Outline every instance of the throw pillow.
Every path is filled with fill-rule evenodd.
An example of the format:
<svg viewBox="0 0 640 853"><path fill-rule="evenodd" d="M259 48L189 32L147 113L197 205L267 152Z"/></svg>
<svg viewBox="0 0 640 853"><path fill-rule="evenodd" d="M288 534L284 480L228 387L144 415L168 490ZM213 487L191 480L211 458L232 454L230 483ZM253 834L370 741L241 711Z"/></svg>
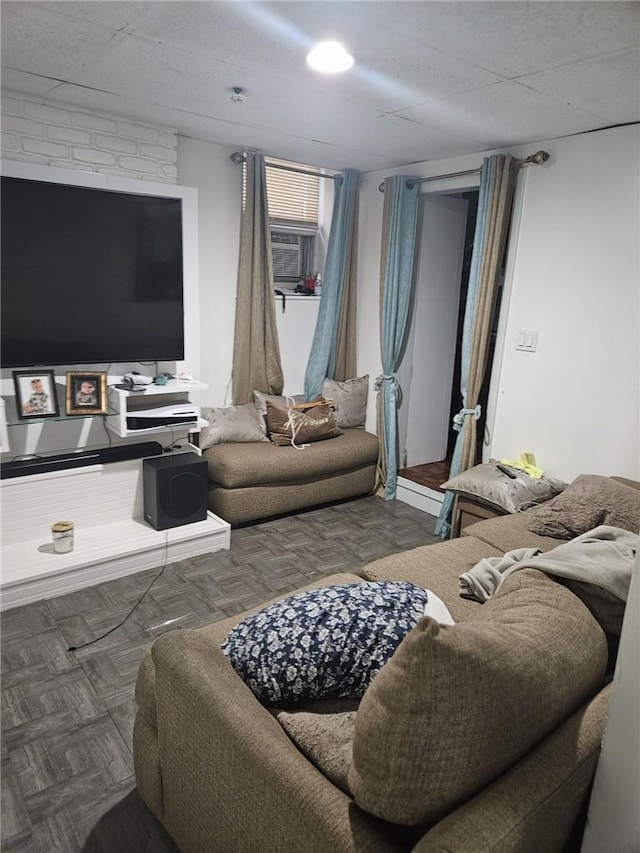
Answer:
<svg viewBox="0 0 640 853"><path fill-rule="evenodd" d="M533 533L564 539L571 539L601 525L617 527L636 533L640 530L640 490L627 486L608 477L597 475L580 475L557 497L546 506L533 511L529 528Z"/></svg>
<svg viewBox="0 0 640 853"><path fill-rule="evenodd" d="M267 435L267 427L266 423L267 413L267 401L279 406L286 408L292 404L299 404L305 401L304 395L294 395L290 396L280 395L269 395L254 389L252 393L253 401L261 418L264 434Z"/></svg>
<svg viewBox="0 0 640 853"><path fill-rule="evenodd" d="M209 425L200 431L199 448L204 449L217 444L228 442L245 442L268 441L261 425L261 419L253 402L241 405L222 408L204 407L201 412L203 418L207 420Z"/></svg>
<svg viewBox="0 0 640 853"><path fill-rule="evenodd" d="M369 374L361 377L351 379L341 382L327 378L323 382L322 394L325 399L333 401L337 426L343 428L364 427L365 423L369 383Z"/></svg>
<svg viewBox="0 0 640 853"><path fill-rule="evenodd" d="M297 445L332 438L342 434L342 430L336 426L334 415L328 404L318 405L305 409L283 408L267 400L267 428L271 441L280 445Z"/></svg>
<svg viewBox="0 0 640 853"><path fill-rule="evenodd" d="M250 616L231 631L222 643L222 649L238 673L260 700L278 707L285 707L319 698L357 698L363 695L369 683L391 656L403 638L417 623L429 598L428 591L408 582L367 582L363 581L304 591L274 604Z"/></svg>
<svg viewBox="0 0 640 853"><path fill-rule="evenodd" d="M442 483L441 488L446 489L492 507L502 509L509 513L514 513L548 500L558 494L566 487L566 483L546 476L536 479L516 469L511 469L515 475L513 479L498 470L495 462L475 466Z"/></svg>
<svg viewBox="0 0 640 853"><path fill-rule="evenodd" d="M353 744L353 763L348 776L349 786L358 806L390 822L409 825L436 821L462 801L484 788L550 733L601 687L607 660L607 643L603 632L581 601L563 586L537 570L524 569L508 577L496 595L480 607L473 620L442 627L426 616L407 636L367 690L358 708Z"/></svg>

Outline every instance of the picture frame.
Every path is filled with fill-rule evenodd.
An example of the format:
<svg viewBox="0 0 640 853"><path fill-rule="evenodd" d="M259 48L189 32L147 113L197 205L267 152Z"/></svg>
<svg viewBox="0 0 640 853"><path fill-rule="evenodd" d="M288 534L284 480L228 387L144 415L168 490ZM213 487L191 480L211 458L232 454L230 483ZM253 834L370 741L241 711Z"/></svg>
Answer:
<svg viewBox="0 0 640 853"><path fill-rule="evenodd" d="M45 418L57 418L60 414L55 382L55 375L53 370L36 370L12 371L15 392L17 415L21 420L39 420Z"/></svg>
<svg viewBox="0 0 640 853"><path fill-rule="evenodd" d="M71 416L82 416L106 414L108 409L107 386L107 372L74 371L66 371L66 415Z"/></svg>

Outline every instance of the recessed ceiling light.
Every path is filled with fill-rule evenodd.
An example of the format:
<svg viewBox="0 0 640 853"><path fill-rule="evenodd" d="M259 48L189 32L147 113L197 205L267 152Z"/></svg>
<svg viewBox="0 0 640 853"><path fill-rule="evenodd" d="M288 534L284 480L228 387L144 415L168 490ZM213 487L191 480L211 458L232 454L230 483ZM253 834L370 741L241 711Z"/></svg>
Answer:
<svg viewBox="0 0 640 853"><path fill-rule="evenodd" d="M345 71L352 67L354 63L354 59L345 49L342 44L334 41L327 41L318 44L307 56L307 62L309 66L315 70L325 73L337 73Z"/></svg>

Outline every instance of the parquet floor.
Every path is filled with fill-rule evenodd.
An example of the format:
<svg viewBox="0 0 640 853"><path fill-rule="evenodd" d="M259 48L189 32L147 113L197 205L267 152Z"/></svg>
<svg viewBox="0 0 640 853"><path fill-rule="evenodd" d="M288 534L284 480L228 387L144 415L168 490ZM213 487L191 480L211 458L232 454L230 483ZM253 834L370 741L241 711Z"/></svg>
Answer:
<svg viewBox="0 0 640 853"><path fill-rule="evenodd" d="M122 620L158 571L150 570L70 594L7 611L1 616L2 658L2 735L1 758L2 810L2 851L11 853L177 853L176 847L147 809L136 791L132 761L133 689L141 655L163 631L185 627L196 627L238 612L334 572L356 570L374 559L434 541L433 518L405 504L370 497L232 531L231 549L170 564L126 623L101 641L71 653L67 649L90 641Z"/></svg>

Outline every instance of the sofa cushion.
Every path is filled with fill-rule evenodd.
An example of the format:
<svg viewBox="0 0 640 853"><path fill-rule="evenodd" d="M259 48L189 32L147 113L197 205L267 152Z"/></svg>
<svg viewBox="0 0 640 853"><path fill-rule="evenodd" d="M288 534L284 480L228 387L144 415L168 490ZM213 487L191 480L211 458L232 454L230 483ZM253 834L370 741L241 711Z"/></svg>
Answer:
<svg viewBox="0 0 640 853"><path fill-rule="evenodd" d="M299 446L306 443L323 440L336 437L342 434L342 430L337 427L333 413L328 404L317 401L308 408L286 408L275 404L267 399L267 430L271 441L282 446Z"/></svg>
<svg viewBox="0 0 640 853"><path fill-rule="evenodd" d="M362 696L372 679L391 656L401 641L422 616L429 597L425 589L406 582L358 582L302 592L271 605L246 619L233 629L224 640L222 648L237 672L261 701L279 707L285 707L319 698L357 698Z"/></svg>
<svg viewBox="0 0 640 853"><path fill-rule="evenodd" d="M277 447L271 443L223 444L209 448L204 455L207 460L210 479L228 488L269 484L285 484L298 481L326 478L331 475L368 466L376 462L378 451L377 437L360 429L352 429L328 442L315 442L303 450L287 447Z"/></svg>
<svg viewBox="0 0 640 853"><path fill-rule="evenodd" d="M597 475L580 475L568 486L566 490L547 505L532 511L528 529L537 534L556 537L563 539L572 539L600 525L606 525L620 528L636 533L640 530L640 491L608 477Z"/></svg>
<svg viewBox="0 0 640 853"><path fill-rule="evenodd" d="M213 445L228 442L267 442L266 430L262 419L253 403L248 403L240 405L222 408L204 407L201 412L202 417L208 421L208 426L201 429L199 436L199 446L203 450Z"/></svg>
<svg viewBox="0 0 640 853"><path fill-rule="evenodd" d="M566 486L565 482L549 477L533 478L523 471L512 469L515 478L509 477L498 469L495 462L481 464L460 473L442 484L441 488L463 495L488 506L504 510L509 513L514 513L548 500L562 491Z"/></svg>
<svg viewBox="0 0 640 853"><path fill-rule="evenodd" d="M325 378L322 388L322 393L325 399L333 401L337 426L342 428L363 427L365 423L369 383L369 374L344 381Z"/></svg>
<svg viewBox="0 0 640 853"><path fill-rule="evenodd" d="M529 510L522 512L484 520L469 525L462 530L461 538L473 537L489 544L503 553L518 548L536 548L543 552L550 550L560 544L558 539L548 536L542 536L532 532L529 528L530 521L537 510Z"/></svg>
<svg viewBox="0 0 640 853"><path fill-rule="evenodd" d="M482 606L477 602L460 597L459 575L463 572L471 570L482 558L501 556L500 551L472 537L468 537L421 546L384 557L368 564L360 573L366 580L404 580L426 586L443 600L455 621L463 621L469 619Z"/></svg>
<svg viewBox="0 0 640 853"><path fill-rule="evenodd" d="M348 774L352 759L352 745L356 714L355 710L336 712L312 712L305 710L295 711L280 711L277 715L278 720L293 742L326 777L345 793L349 793Z"/></svg>
<svg viewBox="0 0 640 853"><path fill-rule="evenodd" d="M492 781L537 744L600 687L606 666L607 648L603 632L580 600L558 583L536 570L524 569L507 578L497 595L479 608L471 621L443 627L426 617L411 631L365 693L357 713L349 785L357 805L381 818L408 826L436 820Z"/></svg>

